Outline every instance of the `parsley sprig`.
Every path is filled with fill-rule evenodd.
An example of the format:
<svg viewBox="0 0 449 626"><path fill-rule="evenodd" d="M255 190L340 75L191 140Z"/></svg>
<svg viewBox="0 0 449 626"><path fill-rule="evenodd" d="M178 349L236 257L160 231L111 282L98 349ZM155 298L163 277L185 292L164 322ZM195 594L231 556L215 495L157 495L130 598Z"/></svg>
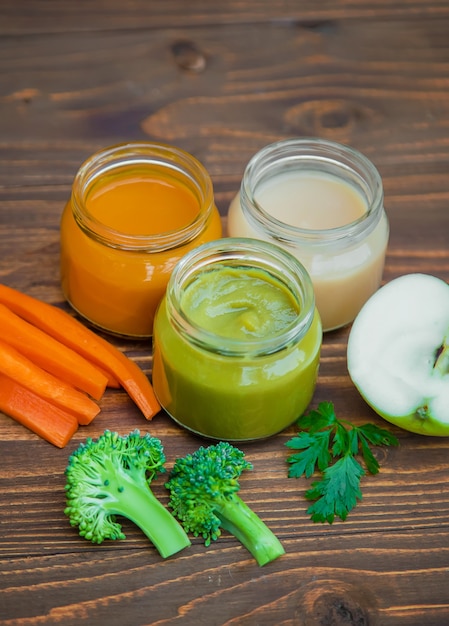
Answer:
<svg viewBox="0 0 449 626"><path fill-rule="evenodd" d="M398 439L388 431L369 423L359 426L337 418L332 402L321 402L316 409L302 416L297 422L299 433L284 444L291 449L300 450L287 458L289 465L289 477L298 478L302 476L309 478L317 471L321 472L321 479L312 483L311 487L305 492L305 497L313 502L307 511L313 522L327 522L332 524L336 515L344 521L348 514L362 498L359 481L367 473L356 457L362 457L366 468L373 475L379 473L379 464L370 446L391 445L398 445Z"/></svg>

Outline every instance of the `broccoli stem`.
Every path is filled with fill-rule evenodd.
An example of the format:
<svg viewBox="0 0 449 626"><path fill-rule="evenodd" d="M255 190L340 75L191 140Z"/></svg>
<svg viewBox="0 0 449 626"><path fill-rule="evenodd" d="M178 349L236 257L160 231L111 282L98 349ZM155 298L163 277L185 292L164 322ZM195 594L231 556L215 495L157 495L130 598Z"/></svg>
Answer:
<svg viewBox="0 0 449 626"><path fill-rule="evenodd" d="M152 543L163 558L169 557L192 544L182 527L173 516L154 495L145 480L136 482L137 476L131 477L121 471L119 479L112 479L108 485L108 497L101 502L104 510L113 515L120 515L130 520L139 527Z"/></svg>
<svg viewBox="0 0 449 626"><path fill-rule="evenodd" d="M220 519L222 528L228 531L240 541L253 556L260 567L274 560L285 553L284 549L278 538L274 534L250 507L235 493L223 499L219 506L214 511L218 518Z"/></svg>

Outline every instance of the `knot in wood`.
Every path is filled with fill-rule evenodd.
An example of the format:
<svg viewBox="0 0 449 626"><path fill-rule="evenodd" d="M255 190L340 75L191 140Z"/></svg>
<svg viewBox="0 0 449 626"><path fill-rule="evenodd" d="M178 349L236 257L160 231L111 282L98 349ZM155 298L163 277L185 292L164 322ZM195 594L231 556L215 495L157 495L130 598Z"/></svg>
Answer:
<svg viewBox="0 0 449 626"><path fill-rule="evenodd" d="M176 64L180 69L196 73L204 71L206 64L206 59L204 54L197 48L193 42L186 40L180 40L173 43L171 49Z"/></svg>

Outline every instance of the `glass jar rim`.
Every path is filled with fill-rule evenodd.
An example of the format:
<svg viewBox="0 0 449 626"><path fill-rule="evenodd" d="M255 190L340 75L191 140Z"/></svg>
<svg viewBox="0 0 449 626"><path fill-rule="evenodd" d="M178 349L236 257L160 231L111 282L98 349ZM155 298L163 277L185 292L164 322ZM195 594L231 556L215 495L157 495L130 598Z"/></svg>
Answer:
<svg viewBox="0 0 449 626"><path fill-rule="evenodd" d="M239 357L256 357L275 353L299 341L309 330L315 314L315 297L311 279L307 271L297 258L275 244L251 238L227 237L203 244L189 252L180 259L173 270L168 283L165 299L170 317L176 329L186 340L200 348L223 355ZM282 283L294 297L298 305L298 316L283 330L269 337L261 338L231 339L205 329L193 321L181 305L182 292L198 274L209 269L214 265L263 269Z"/></svg>
<svg viewBox="0 0 449 626"><path fill-rule="evenodd" d="M174 248L187 243L199 235L204 228L214 207L213 185L209 175L202 163L189 153L175 146L156 142L136 141L113 145L95 152L82 163L73 181L71 198L73 215L80 228L88 235L107 246L127 250L157 252ZM199 201L199 210L194 219L178 229L151 234L132 234L122 232L110 227L91 214L86 207L84 199L89 190L102 175L118 169L142 164L161 167L180 175L185 183L193 190Z"/></svg>
<svg viewBox="0 0 449 626"><path fill-rule="evenodd" d="M367 236L376 226L382 217L383 209L383 186L380 174L376 167L364 154L349 146L329 140L311 137L285 139L267 145L252 156L245 169L241 183L240 196L242 210L246 218L257 230L261 229L274 239L293 246L297 244L319 246L346 244L349 238L354 243ZM255 193L258 184L267 176L274 177L278 173L305 164L311 169L330 169L334 175L350 175L363 190L367 205L367 212L355 220L338 227L319 229L308 229L289 224L268 213L256 200Z"/></svg>

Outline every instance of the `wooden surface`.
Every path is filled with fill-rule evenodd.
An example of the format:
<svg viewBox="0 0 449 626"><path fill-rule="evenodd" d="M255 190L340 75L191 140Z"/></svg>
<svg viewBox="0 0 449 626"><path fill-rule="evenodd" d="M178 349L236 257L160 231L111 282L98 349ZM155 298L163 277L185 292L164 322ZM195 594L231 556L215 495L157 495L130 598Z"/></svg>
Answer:
<svg viewBox="0 0 449 626"><path fill-rule="evenodd" d="M292 136L320 136L351 144L373 160L382 174L391 233L384 281L404 273L421 270L449 280L449 3L445 0L273 0L269 1L96 0L2 0L0 10L0 281L52 303L62 304L58 268L59 218L79 164L96 149L124 140L153 139L178 145L202 160L213 178L217 203L224 217L251 154L271 141ZM206 625L283 625L432 626L449 624L449 440L419 437L390 427L400 440L399 448L378 451L382 473L362 480L364 499L344 522L317 526L308 519L304 495L308 481L287 479L285 442L293 433L293 428L265 442L242 446L255 468L241 479L242 495L284 542L287 555L261 569L232 537L225 535L207 550L199 539L181 554L164 562L137 529L125 522L126 541L93 546L80 538L64 516L64 471L69 453L88 435L97 436L107 427L124 433L148 425L121 391L107 391L101 413L91 426L81 429L66 450L57 450L0 413L0 622L1 626ZM325 336L320 373L314 401L332 400L339 414L358 423L370 421L387 426L368 409L348 379L345 356L348 328ZM166 416L160 414L149 427L164 442L169 461L203 443L174 426ZM115 341L151 375L150 345ZM167 502L161 480L154 491Z"/></svg>

